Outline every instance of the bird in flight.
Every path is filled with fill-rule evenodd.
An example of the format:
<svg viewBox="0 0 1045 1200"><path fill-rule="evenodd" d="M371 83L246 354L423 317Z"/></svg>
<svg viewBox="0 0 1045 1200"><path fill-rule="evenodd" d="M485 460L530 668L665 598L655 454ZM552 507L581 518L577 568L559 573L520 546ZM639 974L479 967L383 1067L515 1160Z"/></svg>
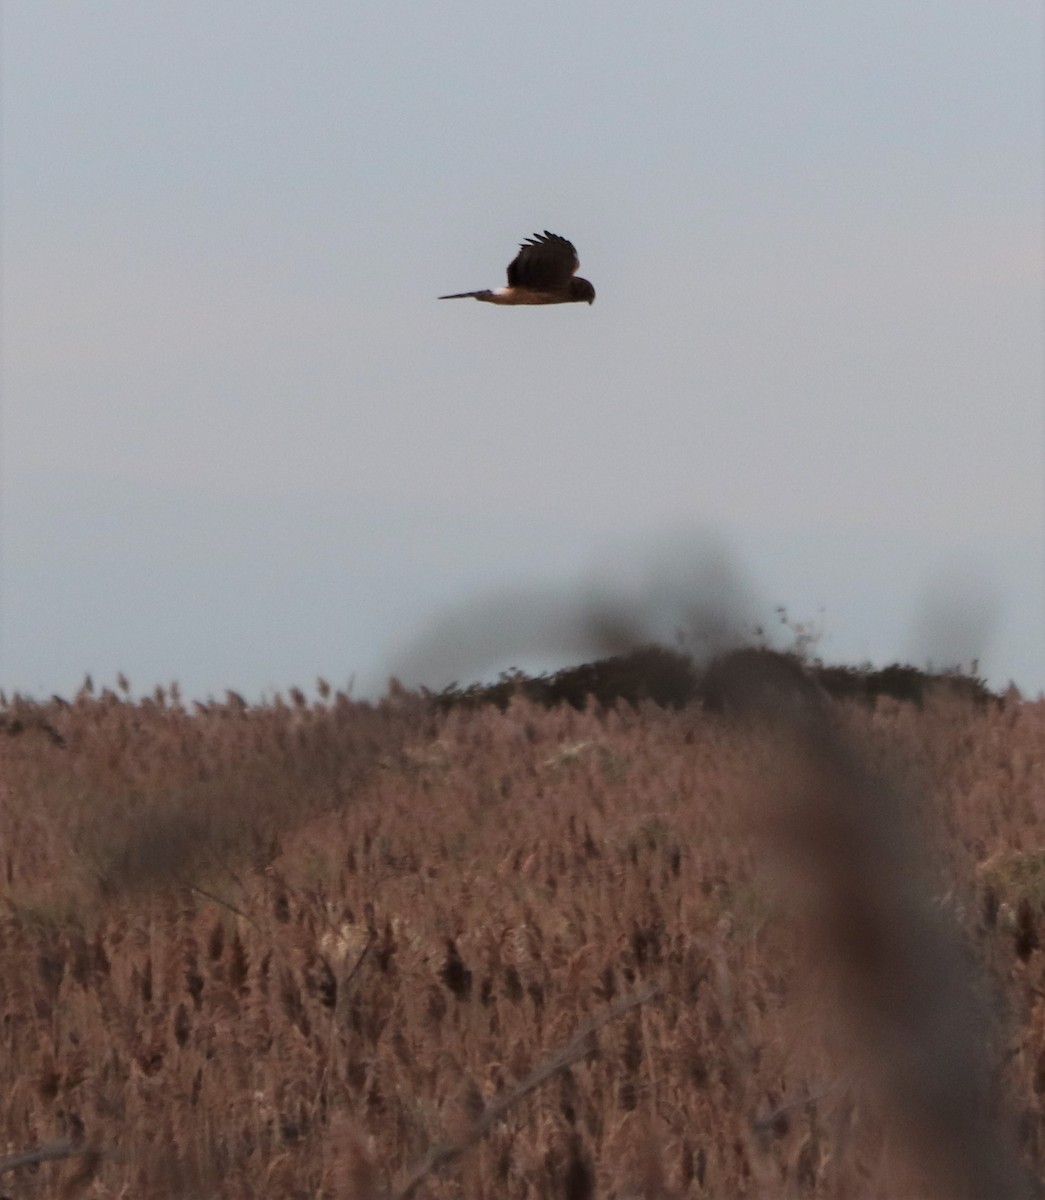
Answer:
<svg viewBox="0 0 1045 1200"><path fill-rule="evenodd" d="M536 233L521 244L518 253L507 269L507 287L494 290L489 289L441 296L440 299L471 298L499 305L537 305L579 302L594 303L595 289L589 281L575 276L580 264L575 247L570 241L546 230L543 234Z"/></svg>

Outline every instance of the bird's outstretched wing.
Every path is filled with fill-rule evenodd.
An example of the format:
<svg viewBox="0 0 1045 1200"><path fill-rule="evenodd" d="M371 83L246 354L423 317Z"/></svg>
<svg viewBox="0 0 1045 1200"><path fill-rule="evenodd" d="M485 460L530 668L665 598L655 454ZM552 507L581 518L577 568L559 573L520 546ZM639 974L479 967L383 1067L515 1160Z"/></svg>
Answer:
<svg viewBox="0 0 1045 1200"><path fill-rule="evenodd" d="M542 234L537 233L523 242L517 255L507 268L507 281L509 286L540 291L553 291L566 288L580 265L574 245L566 239L547 230Z"/></svg>

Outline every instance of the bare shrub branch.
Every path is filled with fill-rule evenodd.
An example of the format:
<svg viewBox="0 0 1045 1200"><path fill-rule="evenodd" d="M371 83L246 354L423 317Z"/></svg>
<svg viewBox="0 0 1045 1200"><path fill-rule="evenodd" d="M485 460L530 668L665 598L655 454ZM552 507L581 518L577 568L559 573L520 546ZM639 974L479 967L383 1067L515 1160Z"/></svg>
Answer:
<svg viewBox="0 0 1045 1200"><path fill-rule="evenodd" d="M559 1073L587 1055L593 1049L592 1037L600 1028L634 1008L650 1001L658 995L658 989L650 986L622 999L609 1007L606 1011L581 1025L570 1040L527 1076L513 1089L490 1104L461 1139L436 1146L408 1173L405 1182L392 1193L390 1200L409 1200L425 1180L458 1159L478 1142L520 1102Z"/></svg>

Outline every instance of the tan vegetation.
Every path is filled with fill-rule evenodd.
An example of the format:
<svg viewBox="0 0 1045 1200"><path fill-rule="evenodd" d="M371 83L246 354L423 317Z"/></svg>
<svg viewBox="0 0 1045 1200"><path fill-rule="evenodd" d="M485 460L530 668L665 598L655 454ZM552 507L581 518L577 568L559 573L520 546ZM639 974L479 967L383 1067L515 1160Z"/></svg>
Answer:
<svg viewBox="0 0 1045 1200"><path fill-rule="evenodd" d="M14 1197L465 1197L476 1200L771 1196L922 1197L1027 1193L1015 1162L1045 1171L1045 956L1038 942L1045 897L1045 703L983 703L943 691L915 703L789 699L784 721L641 704L600 711L540 707L526 699L439 711L423 698L396 692L374 707L323 690L322 700L186 707L163 692L146 700L82 693L72 704L11 702L0 746L0 1006L3 1022L0 1189Z"/></svg>

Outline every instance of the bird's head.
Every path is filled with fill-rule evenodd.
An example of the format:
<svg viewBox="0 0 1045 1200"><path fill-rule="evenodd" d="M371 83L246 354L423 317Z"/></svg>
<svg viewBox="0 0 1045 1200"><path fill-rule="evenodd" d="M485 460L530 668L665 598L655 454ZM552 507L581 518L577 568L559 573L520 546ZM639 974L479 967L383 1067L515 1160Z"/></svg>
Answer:
<svg viewBox="0 0 1045 1200"><path fill-rule="evenodd" d="M576 302L585 301L590 305L594 302L595 296L595 290L592 284L586 279L576 277L571 280L570 290L571 292L571 299Z"/></svg>

